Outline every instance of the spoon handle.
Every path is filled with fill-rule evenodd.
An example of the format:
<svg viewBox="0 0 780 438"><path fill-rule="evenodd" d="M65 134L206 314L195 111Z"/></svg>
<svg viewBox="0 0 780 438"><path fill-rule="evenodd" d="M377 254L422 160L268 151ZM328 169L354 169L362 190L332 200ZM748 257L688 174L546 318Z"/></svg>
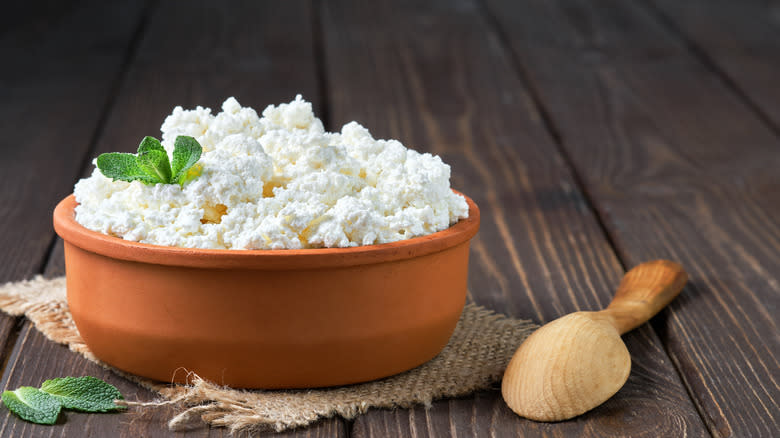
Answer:
<svg viewBox="0 0 780 438"><path fill-rule="evenodd" d="M635 328L649 320L678 295L687 281L688 277L682 266L677 263L666 260L657 260L643 263L629 270L623 278L611 303L607 308L598 313L608 317L621 335Z"/></svg>

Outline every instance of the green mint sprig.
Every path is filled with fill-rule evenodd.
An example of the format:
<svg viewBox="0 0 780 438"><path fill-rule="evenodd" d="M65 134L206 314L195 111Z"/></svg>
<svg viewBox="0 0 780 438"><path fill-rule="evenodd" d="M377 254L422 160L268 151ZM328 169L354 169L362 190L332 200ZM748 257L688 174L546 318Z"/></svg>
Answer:
<svg viewBox="0 0 780 438"><path fill-rule="evenodd" d="M55 424L62 408L86 412L106 412L120 410L126 408L113 403L118 399L123 399L122 395L116 387L94 377L87 376L83 377L68 377L52 379L43 382L40 389L27 386L21 387L13 391L7 390L2 393L2 402L9 410L25 420L40 424Z"/></svg>
<svg viewBox="0 0 780 438"><path fill-rule="evenodd" d="M172 184L176 183L182 186L199 175L200 167L195 165L202 155L202 146L191 136L178 136L174 142L173 160L171 164L167 153L160 141L153 137L148 136L143 138L138 148L137 154L123 153L104 153L97 157L97 167L105 176L113 179L131 182L137 180L148 185L160 183L167 184Z"/></svg>

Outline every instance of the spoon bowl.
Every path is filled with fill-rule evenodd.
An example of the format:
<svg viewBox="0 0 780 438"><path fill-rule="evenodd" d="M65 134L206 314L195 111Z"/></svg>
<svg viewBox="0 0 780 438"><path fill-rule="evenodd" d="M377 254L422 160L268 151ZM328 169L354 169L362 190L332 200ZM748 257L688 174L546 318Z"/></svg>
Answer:
<svg viewBox="0 0 780 438"><path fill-rule="evenodd" d="M504 396L510 406L519 406L526 418L538 421L559 421L579 415L601 404L617 392L627 380L631 367L630 355L617 330L608 321L592 317L596 312L576 312L556 320L539 329L524 342L510 362L502 384ZM548 348L550 342L568 347L564 350ZM523 389L515 392L514 387ZM557 366L550 367L551 362Z"/></svg>

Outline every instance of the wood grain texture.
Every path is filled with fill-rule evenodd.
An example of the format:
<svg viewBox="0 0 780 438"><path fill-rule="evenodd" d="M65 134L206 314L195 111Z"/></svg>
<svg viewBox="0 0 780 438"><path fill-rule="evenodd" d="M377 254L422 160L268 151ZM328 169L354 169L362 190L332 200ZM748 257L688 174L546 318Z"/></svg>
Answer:
<svg viewBox="0 0 780 438"><path fill-rule="evenodd" d="M159 126L176 104L191 109L196 105L209 106L219 113L222 100L234 95L242 104L262 110L266 105L292 100L297 92L303 92L311 98L318 95L313 53L312 16L307 1L265 3L247 2L226 4L203 1L184 3L165 0L153 11L110 113L99 135L94 155L110 151L134 151L144 135L159 135ZM166 422L175 413L171 408L132 409L127 413L105 415L67 414L65 424L53 428L26 423L5 411L0 411L0 436L61 436L100 437L229 436L225 429L201 427L191 431L175 433L168 431ZM127 380L101 368L63 347L47 340L26 321L3 377L3 386L36 385L50 377L92 375L106 380L118 387L128 400L152 400L154 394ZM280 434L259 434L289 437L337 437L346 435L345 423L339 419L328 419L306 429ZM47 276L62 275L64 271L61 242L58 238L46 269ZM68 180L61 182L62 197L70 190L78 171L73 171ZM49 228L51 214L43 211ZM92 172L92 166L87 166L85 176ZM82 158L87 164L92 157Z"/></svg>
<svg viewBox="0 0 780 438"><path fill-rule="evenodd" d="M0 246L6 249L0 256L0 282L25 279L41 271L54 235L51 223L51 212L56 201L68 192L73 180L82 167L84 155L91 145L103 111L110 98L128 47L137 28L145 6L145 2L123 1L110 5L94 1L52 4L50 9L38 2L27 2L5 6L0 29L0 57L3 63L0 73L0 151L3 155L0 165ZM0 351L5 365L17 333L16 320L0 313Z"/></svg>
<svg viewBox="0 0 780 438"><path fill-rule="evenodd" d="M780 357L780 339L777 322L780 288L775 275L780 271L780 157L777 136L714 74L691 55L683 44L643 8L632 2L553 2L539 0L525 3L522 8L508 3L489 2L558 131L563 144L610 233L626 265L661 257L679 261L691 275L691 285L654 324L713 436L775 437L780 427Z"/></svg>
<svg viewBox="0 0 780 438"><path fill-rule="evenodd" d="M729 80L746 96L769 121L777 134L780 129L780 87L777 83L777 78L780 74L780 6L776 2L756 1L751 0L736 2L724 0L697 1L653 0L651 4L660 11L663 19L671 23L672 28L679 32L720 69L724 71Z"/></svg>
<svg viewBox="0 0 780 438"><path fill-rule="evenodd" d="M603 308L608 303L623 271L544 124L504 48L474 2L374 2L369 5L331 1L321 4L332 130L353 119L361 121L378 138L397 138L415 149L435 153L452 166L452 185L475 199L482 209L482 226L473 246L469 283L472 301L513 316L545 321L575 310ZM430 410L418 409L390 411L373 410L355 420L352 436L609 436L703 436L707 433L654 332L646 325L625 337L637 366L623 390L601 407L570 422L547 425L520 419L505 406L498 391L487 391L470 398L435 402Z"/></svg>

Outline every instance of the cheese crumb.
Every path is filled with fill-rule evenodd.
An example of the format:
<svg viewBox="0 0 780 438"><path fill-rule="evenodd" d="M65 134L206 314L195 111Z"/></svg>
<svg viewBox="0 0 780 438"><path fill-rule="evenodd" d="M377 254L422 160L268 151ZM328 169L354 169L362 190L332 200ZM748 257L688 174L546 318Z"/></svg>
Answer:
<svg viewBox="0 0 780 438"><path fill-rule="evenodd" d="M183 187L175 184L144 185L140 182L111 181L96 168L90 177L80 180L74 187L77 222L89 229L133 241L175 247L223 249L290 249L371 245L403 240L440 231L469 215L465 199L450 190L450 167L437 156L408 149L396 140L375 140L366 128L355 122L344 125L340 133L325 132L321 121L314 115L311 104L298 95L293 102L267 106L260 117L254 109L241 106L233 96L224 101L221 113L213 115L210 109L199 107L189 111L177 106L162 124L162 144L171 155L176 136L183 135L193 136L204 147L199 166L200 175Z"/></svg>

